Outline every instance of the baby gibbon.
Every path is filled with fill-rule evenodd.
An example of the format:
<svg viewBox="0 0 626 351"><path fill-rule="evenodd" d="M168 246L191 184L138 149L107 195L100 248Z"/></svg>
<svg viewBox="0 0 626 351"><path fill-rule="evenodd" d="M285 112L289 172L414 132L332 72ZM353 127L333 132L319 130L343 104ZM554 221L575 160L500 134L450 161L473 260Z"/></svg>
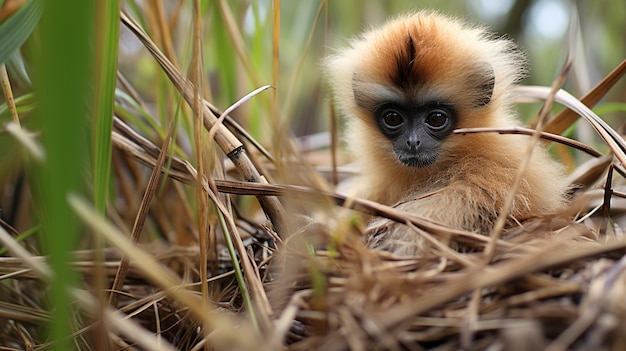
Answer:
<svg viewBox="0 0 626 351"><path fill-rule="evenodd" d="M483 28L432 12L417 12L396 17L382 26L365 32L326 60L325 65L334 101L346 119L345 132L348 147L354 156L360 173L349 188L349 194L389 205L395 205L404 211L440 222L449 226L478 233L489 234L509 192L531 139L527 136L492 133L454 134L453 130L463 128L512 128L520 125L511 108L511 91L524 74L525 57L510 40L495 37ZM519 221L563 207L568 186L562 166L552 158L540 144L534 150L517 191L509 216ZM391 251L400 255L419 254L420 236L403 224L396 223L369 240L370 246Z"/></svg>

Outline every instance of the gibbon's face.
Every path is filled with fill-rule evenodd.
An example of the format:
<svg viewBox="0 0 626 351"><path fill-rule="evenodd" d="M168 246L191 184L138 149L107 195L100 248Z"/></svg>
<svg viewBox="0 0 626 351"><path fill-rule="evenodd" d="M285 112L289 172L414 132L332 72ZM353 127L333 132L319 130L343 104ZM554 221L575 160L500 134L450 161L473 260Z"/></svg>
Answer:
<svg viewBox="0 0 626 351"><path fill-rule="evenodd" d="M447 136L452 132L457 123L457 116L453 105L442 101L431 101L418 104L407 103L403 104L392 101L385 101L374 109L374 116L381 132L392 144L396 159L406 166L420 168L433 164L438 158L442 144Z"/></svg>
<svg viewBox="0 0 626 351"><path fill-rule="evenodd" d="M396 63L386 66L386 73L379 76L375 73L381 71L372 66L355 72L352 81L353 94L357 106L366 111L369 125L373 121L382 135L391 143L395 158L405 166L419 168L430 166L436 162L455 128L481 123L473 112L479 111L490 103L494 82L493 70L486 64L470 65L456 74L463 77L457 82L447 77L451 74L447 72L429 79L433 72L419 65L428 63L428 57L421 56L410 35L405 34L405 38L398 43L399 47L392 51L396 54L391 59ZM470 122L468 115L473 115Z"/></svg>
<svg viewBox="0 0 626 351"><path fill-rule="evenodd" d="M457 23L427 16L401 19L367 34L354 44L352 54L343 57L353 66L350 84L353 102L356 106L356 116L370 128L376 129L391 144L396 160L407 167L422 168L434 164L444 151L456 147L456 142L451 142L453 129L459 128L487 126L487 108L492 102L496 75L490 60L480 53L480 35L472 31L464 37L465 30Z"/></svg>

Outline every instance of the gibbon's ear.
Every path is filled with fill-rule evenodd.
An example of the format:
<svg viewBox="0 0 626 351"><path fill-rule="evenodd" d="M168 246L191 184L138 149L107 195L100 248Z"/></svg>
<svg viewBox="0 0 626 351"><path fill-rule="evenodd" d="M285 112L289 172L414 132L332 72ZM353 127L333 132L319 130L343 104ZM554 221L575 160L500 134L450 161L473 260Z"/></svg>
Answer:
<svg viewBox="0 0 626 351"><path fill-rule="evenodd" d="M354 72L352 76L352 88L353 96L357 106L364 107L368 107L374 104L374 101L366 95L362 88L356 72Z"/></svg>
<svg viewBox="0 0 626 351"><path fill-rule="evenodd" d="M474 69L474 73L471 74L468 79L469 87L470 91L475 91L474 99L472 105L474 107L478 108L483 107L490 103L492 98L495 82L495 72L490 64L484 62L476 65Z"/></svg>

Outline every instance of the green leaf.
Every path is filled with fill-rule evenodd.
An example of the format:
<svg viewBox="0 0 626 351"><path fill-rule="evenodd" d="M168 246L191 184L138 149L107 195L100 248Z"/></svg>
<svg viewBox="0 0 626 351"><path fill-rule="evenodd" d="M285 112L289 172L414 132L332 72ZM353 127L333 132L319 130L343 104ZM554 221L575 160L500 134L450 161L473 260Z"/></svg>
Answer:
<svg viewBox="0 0 626 351"><path fill-rule="evenodd" d="M0 64L4 64L14 52L19 49L30 35L37 24L41 16L43 7L42 0L29 0L23 7L11 16L4 22L0 26Z"/></svg>
<svg viewBox="0 0 626 351"><path fill-rule="evenodd" d="M57 0L46 2L37 33L40 39L32 56L33 84L37 107L33 119L33 130L41 131L40 140L44 146L47 158L45 163L35 165L32 169L36 187L35 195L41 205L39 238L41 246L54 273L54 278L46 289L49 293L51 312L48 341L53 350L72 350L70 335L76 330L78 318L74 315L74 299L68 289L79 285L79 276L71 263L71 252L76 250L84 232L78 219L68 202L68 194L86 194L85 171L88 165L89 136L87 132L90 125L87 116L92 116L94 88L94 70L95 0Z"/></svg>
<svg viewBox="0 0 626 351"><path fill-rule="evenodd" d="M96 23L97 28L96 43L96 54L99 59L96 71L94 105L94 126L92 130L94 143L93 148L94 159L93 164L93 176L94 202L95 206L100 213L105 214L106 203L109 187L111 171L111 133L113 122L114 97L116 82L119 34L119 14L120 4L119 0L111 0L96 3L98 16Z"/></svg>

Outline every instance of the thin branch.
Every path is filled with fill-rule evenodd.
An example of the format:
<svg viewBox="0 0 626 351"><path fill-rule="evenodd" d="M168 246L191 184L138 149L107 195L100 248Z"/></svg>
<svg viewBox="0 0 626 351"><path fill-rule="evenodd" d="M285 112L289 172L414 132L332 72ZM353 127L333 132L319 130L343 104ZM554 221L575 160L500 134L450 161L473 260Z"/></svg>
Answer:
<svg viewBox="0 0 626 351"><path fill-rule="evenodd" d="M558 135L546 132L541 132L539 136L543 139L559 143L582 151L594 157L600 157L604 155L592 147L572 139ZM527 135L531 136L537 132L533 129L518 127L513 128L466 128L453 130L455 134L483 133L516 134Z"/></svg>
<svg viewBox="0 0 626 351"><path fill-rule="evenodd" d="M199 114L198 107L193 103L194 99L194 87L159 49L156 45L140 27L136 22L129 17L123 10L120 15L121 21L127 28L133 32L160 65L168 76L176 88L182 95L197 116ZM248 157L242 143L225 127L221 123L217 128L215 136L215 140L218 145L236 166L238 170L247 182L268 183L265 179L254 166ZM273 224L275 230L282 235L286 235L283 221L285 217L284 209L278 200L273 197L258 197L259 202L265 213ZM202 105L205 128L209 130L216 124L217 118L206 103Z"/></svg>

